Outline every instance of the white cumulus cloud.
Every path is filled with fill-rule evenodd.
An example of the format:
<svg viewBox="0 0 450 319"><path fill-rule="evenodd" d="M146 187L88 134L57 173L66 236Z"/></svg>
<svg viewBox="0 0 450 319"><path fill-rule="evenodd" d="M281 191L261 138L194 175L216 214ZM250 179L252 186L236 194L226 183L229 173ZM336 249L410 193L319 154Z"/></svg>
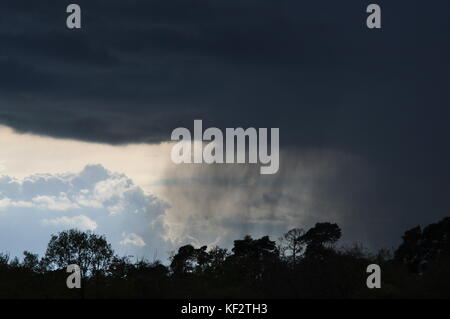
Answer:
<svg viewBox="0 0 450 319"><path fill-rule="evenodd" d="M79 215L72 217L64 216L52 219L43 219L42 223L45 225L58 226L63 226L69 228L77 228L81 230L87 230L94 231L97 227L97 223L90 218L84 215Z"/></svg>
<svg viewBox="0 0 450 319"><path fill-rule="evenodd" d="M152 256L157 255L162 259L167 258L166 253L172 249L164 238L164 228L161 216L165 215L168 205L163 200L145 191L124 174L111 172L100 165L88 165L81 172L58 174L36 174L20 179L7 176L0 176L0 253L5 251L13 255L20 255L26 249L42 255L52 234L72 228L77 228L84 231L92 231L105 236L119 255L123 254L141 256Z"/></svg>
<svg viewBox="0 0 450 319"><path fill-rule="evenodd" d="M141 247L145 246L146 244L143 238L140 236L134 233L128 233L130 234L125 233L121 233L123 238L120 242L121 245L127 245L129 244Z"/></svg>
<svg viewBox="0 0 450 319"><path fill-rule="evenodd" d="M73 209L79 208L79 205L74 201L68 198L66 193L62 193L58 196L37 196L32 199L32 203L34 203L39 208L52 210L59 211L65 211Z"/></svg>

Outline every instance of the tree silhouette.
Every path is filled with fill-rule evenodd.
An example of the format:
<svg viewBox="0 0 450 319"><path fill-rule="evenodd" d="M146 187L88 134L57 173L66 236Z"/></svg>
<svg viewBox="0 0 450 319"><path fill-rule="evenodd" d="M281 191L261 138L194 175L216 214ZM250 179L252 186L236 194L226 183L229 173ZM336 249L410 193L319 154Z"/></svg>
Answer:
<svg viewBox="0 0 450 319"><path fill-rule="evenodd" d="M320 256L327 252L327 248L335 243L340 239L341 235L341 229L337 224L333 224L328 222L322 223L316 223L314 227L310 229L301 237L301 241L307 244L307 248L305 254L309 257L315 257Z"/></svg>
<svg viewBox="0 0 450 319"><path fill-rule="evenodd" d="M8 269L9 263L9 259L10 259L8 254L6 254L0 253L0 271L4 271Z"/></svg>
<svg viewBox="0 0 450 319"><path fill-rule="evenodd" d="M22 263L22 267L31 271L35 272L39 271L40 267L39 259L38 255L27 251L24 251L23 254L24 254L24 258Z"/></svg>
<svg viewBox="0 0 450 319"><path fill-rule="evenodd" d="M232 263L236 268L236 265L240 272L248 276L249 278L258 280L262 278L266 269L270 267L272 263L278 260L279 254L275 241L271 241L267 235L259 239L254 239L250 236L246 235L243 240L235 240L232 251L234 254L228 257L227 261Z"/></svg>
<svg viewBox="0 0 450 319"><path fill-rule="evenodd" d="M208 256L207 264L204 270L204 273L212 277L217 277L215 278L222 276L224 273L224 265L227 258L228 256L229 258L229 253L227 249L221 248L217 246L216 246L211 249L211 250L207 252Z"/></svg>
<svg viewBox="0 0 450 319"><path fill-rule="evenodd" d="M84 232L74 229L61 232L57 235L52 235L46 251L45 258L50 268L55 268L59 269L64 268L71 264L77 264L80 268L83 275L95 275L100 272L108 270L110 266L114 253L110 244L106 241L105 237L88 232Z"/></svg>
<svg viewBox="0 0 450 319"><path fill-rule="evenodd" d="M173 273L177 275L185 274L190 273L202 273L206 271L210 268L212 262L216 262L220 255L220 251L216 250L212 250L212 252L207 252L207 246L203 246L197 249L196 249L191 245L187 245L180 247L177 253L171 257L171 262L170 267Z"/></svg>
<svg viewBox="0 0 450 319"><path fill-rule="evenodd" d="M294 267L297 262L299 257L304 249L304 243L302 237L304 234L304 230L300 228L294 228L285 233L282 238L280 238L281 243L280 244L280 248L282 251L283 255L289 254L286 256Z"/></svg>
<svg viewBox="0 0 450 319"><path fill-rule="evenodd" d="M422 231L420 225L405 232L403 236L402 235L403 242L395 252L395 259L403 263L407 264L410 269L417 272L422 254L421 250L422 250L420 243L422 236Z"/></svg>
<svg viewBox="0 0 450 319"><path fill-rule="evenodd" d="M402 237L403 241L395 253L395 259L407 265L413 272L422 272L431 261L441 258L450 258L450 218L448 217L436 223L430 224L422 230L420 226L415 227L405 232Z"/></svg>
<svg viewBox="0 0 450 319"><path fill-rule="evenodd" d="M131 262L129 257L127 256L122 257L114 256L111 261L111 263L108 271L111 276L112 277L116 279L126 279L132 272L134 267L133 266Z"/></svg>
<svg viewBox="0 0 450 319"><path fill-rule="evenodd" d="M194 268L195 256L195 248L191 245L186 245L179 248L177 253L171 258L171 262L170 267L174 275L180 275L192 272Z"/></svg>

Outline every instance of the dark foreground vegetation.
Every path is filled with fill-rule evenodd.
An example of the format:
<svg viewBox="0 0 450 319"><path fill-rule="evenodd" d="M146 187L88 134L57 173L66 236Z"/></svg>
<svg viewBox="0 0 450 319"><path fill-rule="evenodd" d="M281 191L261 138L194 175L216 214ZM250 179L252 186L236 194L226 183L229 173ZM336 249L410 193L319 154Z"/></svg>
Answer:
<svg viewBox="0 0 450 319"><path fill-rule="evenodd" d="M22 262L0 253L0 298L446 298L450 297L450 217L422 229L418 227L404 232L403 242L394 253L384 249L374 254L367 252L359 245L349 248L335 248L335 244L341 236L341 231L337 224L319 223L307 231L293 229L276 243L266 236L255 240L249 236L235 241L231 251L218 247L210 249L206 247L195 248L190 245L182 246L173 254L169 267L157 262L138 261L133 263L129 258L116 256L104 237L72 229L52 236L44 257L39 259L37 255L25 251ZM368 289L366 285L367 265L377 263L382 269L382 289ZM66 285L68 274L65 270L68 264L76 264L80 266L83 276L81 289L68 289Z"/></svg>

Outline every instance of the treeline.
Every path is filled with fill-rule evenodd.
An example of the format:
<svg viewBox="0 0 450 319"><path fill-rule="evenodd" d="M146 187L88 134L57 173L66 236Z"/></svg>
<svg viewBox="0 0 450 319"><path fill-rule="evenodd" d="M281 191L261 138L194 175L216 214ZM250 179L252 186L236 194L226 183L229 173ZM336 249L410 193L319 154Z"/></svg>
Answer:
<svg viewBox="0 0 450 319"><path fill-rule="evenodd" d="M132 262L129 257L117 257L105 237L92 233L70 230L52 236L43 258L26 251L21 262L18 258L10 259L6 254L0 254L0 298L446 298L450 297L450 217L423 228L417 227L404 232L402 244L393 252L383 249L376 253L368 253L359 244L349 248L336 248L336 243L341 236L341 230L337 224L319 223L307 231L297 228L291 230L276 242L267 236L257 239L248 236L234 241L233 249L181 246L171 257L169 266L144 260ZM71 264L79 264L82 274L82 289L68 289L66 285L66 267ZM369 264L378 264L381 268L381 289L368 289L366 283L367 275L366 270Z"/></svg>

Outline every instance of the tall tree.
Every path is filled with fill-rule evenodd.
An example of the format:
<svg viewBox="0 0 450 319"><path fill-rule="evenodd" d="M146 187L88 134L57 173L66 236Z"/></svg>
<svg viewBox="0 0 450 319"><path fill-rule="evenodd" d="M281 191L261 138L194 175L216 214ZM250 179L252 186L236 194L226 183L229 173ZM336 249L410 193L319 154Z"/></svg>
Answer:
<svg viewBox="0 0 450 319"><path fill-rule="evenodd" d="M80 268L83 275L93 275L99 272L108 270L114 255L114 251L104 237L88 232L84 232L74 229L70 230L61 232L57 235L52 236L47 248L45 257L50 267L59 269L64 268L71 264L77 264Z"/></svg>
<svg viewBox="0 0 450 319"><path fill-rule="evenodd" d="M420 225L405 232L402 237L403 241L395 253L395 259L407 265L415 272L421 272L425 266L427 264L437 259L444 258L450 258L450 217L447 217L436 223L431 224L427 226L422 230Z"/></svg>
<svg viewBox="0 0 450 319"><path fill-rule="evenodd" d="M39 269L39 260L38 255L27 251L24 251L23 254L24 254L24 258L22 263L22 267L31 271L38 271Z"/></svg>
<svg viewBox="0 0 450 319"><path fill-rule="evenodd" d="M298 259L302 252L304 248L304 242L302 241L302 237L304 234L304 230L299 228L294 228L285 233L281 239L281 249L283 252L283 254L288 254L288 260L294 265L297 263Z"/></svg>
<svg viewBox="0 0 450 319"><path fill-rule="evenodd" d="M275 241L270 240L268 236L261 237L260 239L254 239L250 236L246 235L243 240L234 240L234 247L231 252L235 253L227 258L227 260L239 268L252 279L260 279L269 267L279 259L279 253Z"/></svg>
<svg viewBox="0 0 450 319"><path fill-rule="evenodd" d="M195 248L191 245L186 245L179 248L177 253L171 257L171 262L170 267L174 275L179 275L189 273L194 270L195 255Z"/></svg>
<svg viewBox="0 0 450 319"><path fill-rule="evenodd" d="M307 244L307 248L305 254L310 257L323 255L327 250L331 246L339 240L341 236L341 230L339 226L335 223L323 222L325 223L318 223L312 228L307 231L301 238L302 241Z"/></svg>

